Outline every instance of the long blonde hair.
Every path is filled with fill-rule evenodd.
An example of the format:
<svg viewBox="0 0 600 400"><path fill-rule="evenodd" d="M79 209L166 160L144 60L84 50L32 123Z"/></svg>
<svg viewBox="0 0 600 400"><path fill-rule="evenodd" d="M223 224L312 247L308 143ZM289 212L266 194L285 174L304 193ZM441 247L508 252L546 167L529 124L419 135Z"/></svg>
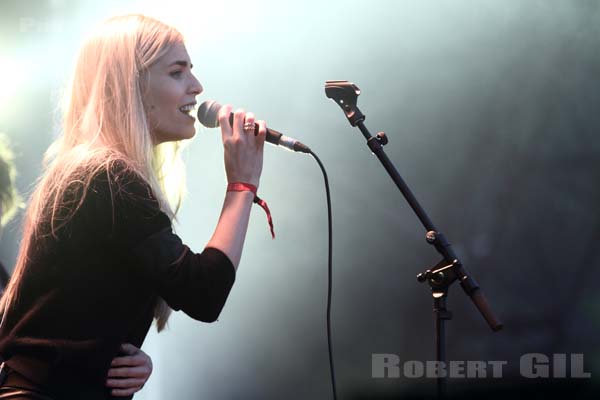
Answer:
<svg viewBox="0 0 600 400"><path fill-rule="evenodd" d="M93 177L102 170L109 172L110 165L118 160L145 179L153 190L163 212L173 219L181 202L185 186L183 163L179 155L180 142L172 142L155 145L149 128L143 101L148 68L160 59L172 45L183 42L183 37L177 30L157 20L141 15L127 15L112 18L104 22L85 42L78 55L74 73L65 96L62 134L49 148L45 157L45 170L30 199L24 222L23 238L13 275L0 302L0 310L4 311L17 300L19 281L23 274L32 240L40 231L42 223L49 222L52 235L80 208ZM171 310L160 298L154 312L159 332L164 328ZM63 205L65 189L74 184L81 189L77 205ZM68 216L61 215L65 208L69 209Z"/></svg>

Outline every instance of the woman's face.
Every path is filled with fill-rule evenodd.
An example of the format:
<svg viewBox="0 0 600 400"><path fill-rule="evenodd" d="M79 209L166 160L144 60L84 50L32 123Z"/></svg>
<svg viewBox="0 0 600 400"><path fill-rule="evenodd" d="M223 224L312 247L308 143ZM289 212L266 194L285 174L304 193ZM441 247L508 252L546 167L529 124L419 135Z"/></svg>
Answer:
<svg viewBox="0 0 600 400"><path fill-rule="evenodd" d="M195 119L193 110L196 103L195 97L201 93L203 89L200 83L191 72L192 65L184 44L174 44L167 53L148 69L148 79L147 86L144 96L144 101L151 133L155 144L192 138L195 133L194 123Z"/></svg>

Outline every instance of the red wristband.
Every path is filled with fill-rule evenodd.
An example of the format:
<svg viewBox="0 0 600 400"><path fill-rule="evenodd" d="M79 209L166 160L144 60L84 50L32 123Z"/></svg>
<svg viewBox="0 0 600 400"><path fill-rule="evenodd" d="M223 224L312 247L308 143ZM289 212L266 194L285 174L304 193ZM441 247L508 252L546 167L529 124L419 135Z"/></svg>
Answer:
<svg viewBox="0 0 600 400"><path fill-rule="evenodd" d="M272 218L270 211L266 202L257 196L257 190L256 186L247 183L239 182L228 183L227 192L235 191L234 192L248 191L252 192L255 196L253 202L257 204L264 209L266 213L268 222L273 240L275 237L274 228Z"/></svg>

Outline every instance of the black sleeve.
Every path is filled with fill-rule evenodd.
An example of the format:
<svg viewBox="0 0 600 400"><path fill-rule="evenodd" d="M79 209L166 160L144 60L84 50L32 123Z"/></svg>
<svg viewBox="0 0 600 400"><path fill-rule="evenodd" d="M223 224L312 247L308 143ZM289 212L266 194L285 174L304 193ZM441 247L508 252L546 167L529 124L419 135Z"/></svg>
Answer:
<svg viewBox="0 0 600 400"><path fill-rule="evenodd" d="M200 255L191 251L172 230L170 220L160 209L159 204L150 187L139 175L127 171L109 176L114 221L111 240L125 254L128 264L142 280L146 282L175 310L182 310L192 318L206 322L212 322L217 319L224 305L235 279L235 269L228 257L218 249L206 248Z"/></svg>
<svg viewBox="0 0 600 400"><path fill-rule="evenodd" d="M163 299L175 310L182 310L192 318L206 322L212 322L217 319L225 303L235 279L235 270L228 257L218 249L212 248L207 248L200 254L193 253L187 246L183 245L179 237L173 233L169 227L143 241L131 251L132 263L144 269L143 274L149 279Z"/></svg>
<svg viewBox="0 0 600 400"><path fill-rule="evenodd" d="M9 275L6 269L2 263L0 263L0 294L2 293L4 289L7 285L9 280Z"/></svg>

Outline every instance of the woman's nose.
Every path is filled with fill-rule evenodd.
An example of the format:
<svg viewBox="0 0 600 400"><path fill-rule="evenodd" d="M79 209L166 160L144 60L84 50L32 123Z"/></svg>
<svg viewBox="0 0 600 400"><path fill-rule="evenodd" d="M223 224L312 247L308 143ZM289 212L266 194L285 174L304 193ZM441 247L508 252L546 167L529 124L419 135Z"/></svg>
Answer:
<svg viewBox="0 0 600 400"><path fill-rule="evenodd" d="M192 77L192 82L190 86L189 92L195 95L198 95L202 93L203 89L203 88L199 81L193 76Z"/></svg>

